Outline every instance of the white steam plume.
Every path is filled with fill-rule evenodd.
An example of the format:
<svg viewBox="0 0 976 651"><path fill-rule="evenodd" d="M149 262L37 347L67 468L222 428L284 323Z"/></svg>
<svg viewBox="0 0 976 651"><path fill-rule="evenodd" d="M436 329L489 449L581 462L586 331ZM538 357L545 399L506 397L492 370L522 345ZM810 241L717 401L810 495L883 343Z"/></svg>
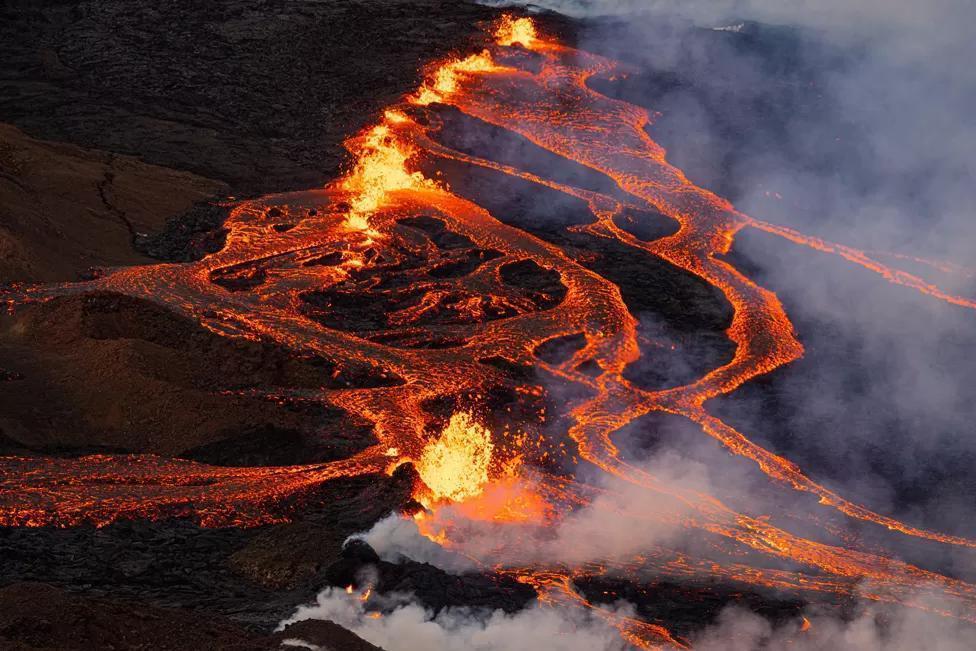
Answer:
<svg viewBox="0 0 976 651"><path fill-rule="evenodd" d="M933 651L964 651L972 649L972 630L960 622L952 622L917 611L886 612L870 605L857 617L847 620L831 615L808 612L806 616L809 626L807 630L800 632L795 621L777 627L758 615L739 608L728 608L720 614L717 621L694 638L692 647L698 651L918 651L925 649Z"/></svg>
<svg viewBox="0 0 976 651"><path fill-rule="evenodd" d="M543 649L554 651L623 651L628 648L615 629L587 611L563 609L535 604L515 614L507 614L501 611L488 612L465 609L445 609L436 615L406 597L375 596L370 601L385 600L386 614L381 616L366 610L366 604L356 595L349 595L342 589L328 588L318 595L316 604L299 608L293 616L280 624L279 630L292 623L308 619L330 620L352 631L365 640L388 651L536 651Z"/></svg>

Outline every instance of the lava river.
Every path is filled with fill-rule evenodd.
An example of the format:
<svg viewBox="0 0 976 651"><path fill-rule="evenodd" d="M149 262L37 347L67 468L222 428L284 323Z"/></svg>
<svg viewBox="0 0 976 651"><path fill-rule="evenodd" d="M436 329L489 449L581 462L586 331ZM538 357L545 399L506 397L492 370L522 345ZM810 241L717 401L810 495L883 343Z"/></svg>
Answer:
<svg viewBox="0 0 976 651"><path fill-rule="evenodd" d="M680 581L716 577L731 583L811 595L859 595L976 622L976 586L906 563L837 535L825 525L817 536L808 532L830 517L855 519L897 535L974 554L975 541L916 528L866 508L816 483L793 463L766 449L707 411L705 402L803 356L804 349L780 300L724 259L740 229L756 228L841 258L887 280L968 309L976 303L881 261L909 259L860 251L743 215L722 198L692 184L645 131L651 116L642 108L599 94L587 82L592 77L614 75L619 64L539 35L531 20L506 18L494 27L494 42L483 52L437 64L417 91L386 111L380 122L346 143L353 157L349 173L323 189L262 197L233 206L225 247L197 262L112 269L96 280L52 286L17 286L3 295L10 308L70 294L111 291L160 303L221 335L271 341L299 353L365 369L390 381L371 386L305 391L295 396L328 404L372 423L377 443L343 461L287 467L221 467L148 455L101 455L76 458L0 457L0 524L7 526L69 526L137 518L191 517L204 526L254 526L284 520L310 489L335 478L385 473L411 462L419 475L414 498L427 509L408 515L430 539L536 588L543 602L594 610L638 648L685 647L663 621L642 621L586 600L573 584L586 577L651 572ZM634 248L696 276L721 291L734 310L726 335L736 347L731 360L685 385L653 391L633 385L623 371L641 357L636 321L615 285L559 246L502 221L428 170L443 162L491 171L586 203L593 218L578 231ZM625 459L612 440L616 432L653 411L684 419L760 469L774 486L812 496L802 535L792 532L796 514L765 516L740 512L717 496L669 482ZM654 513L639 515L703 535L725 555L722 562L653 545L632 558L518 562L502 548L476 550L464 543L481 527L510 529L513 542L554 526L576 510L595 507L618 484L645 492ZM582 188L446 145L437 132L448 111L504 131L614 182L608 191ZM531 375L512 375L510 368L533 368L576 390L564 406L562 440L541 440L534 424L511 422L506 431L493 431L484 417L492 391L503 386L532 403L545 391ZM677 232L646 242L621 227L619 217L627 210L654 211L678 222ZM583 342L565 359L545 362L537 353L541 345L571 337ZM527 269L548 281L538 286L510 281L514 272ZM451 416L435 415L429 406L445 400L456 406ZM575 479L583 467L587 478L604 474L616 484ZM269 390L268 399L289 398Z"/></svg>

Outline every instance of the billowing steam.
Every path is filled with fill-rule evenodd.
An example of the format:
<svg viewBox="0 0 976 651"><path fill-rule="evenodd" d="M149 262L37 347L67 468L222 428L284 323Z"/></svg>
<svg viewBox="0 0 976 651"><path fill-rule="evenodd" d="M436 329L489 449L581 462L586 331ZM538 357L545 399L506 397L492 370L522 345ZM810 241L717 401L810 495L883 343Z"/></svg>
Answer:
<svg viewBox="0 0 976 651"><path fill-rule="evenodd" d="M291 618L281 623L282 628L293 622L309 619L331 620L354 632L364 639L389 651L508 651L548 649L554 651L622 651L628 647L610 626L584 611L555 608L536 604L511 616L502 612L482 612L465 609L447 609L435 615L405 596L388 595L370 598L383 601L385 615L366 608L366 603L356 595L348 595L345 590L330 588L320 593L314 605L301 607Z"/></svg>
<svg viewBox="0 0 976 651"><path fill-rule="evenodd" d="M701 651L913 651L924 649L943 651L964 651L971 648L972 642L968 633L961 625L953 625L916 611L910 612L889 613L869 606L858 617L848 620L824 614L808 613L801 624L802 632L799 636L794 622L776 628L766 620L745 610L730 608L721 613L716 624L701 633L694 641L694 648Z"/></svg>
<svg viewBox="0 0 976 651"><path fill-rule="evenodd" d="M689 548L693 545L682 525L683 512L681 508L665 507L658 501L649 498L646 489L612 477L599 478L599 488L606 489L589 504L553 524L533 523L521 526L506 522L466 518L463 508L447 505L439 506L424 524L426 530L437 529L439 522L448 523L452 533L450 550L433 542L422 533L414 519L406 519L394 514L377 523L369 532L355 537L363 539L385 560L396 562L403 557L432 564L447 571L459 573L476 569L470 558L477 558L511 567L545 564L564 564L575 567L583 563L627 559L657 544ZM706 468L700 463L668 451L643 467L671 489L708 492L710 487Z"/></svg>

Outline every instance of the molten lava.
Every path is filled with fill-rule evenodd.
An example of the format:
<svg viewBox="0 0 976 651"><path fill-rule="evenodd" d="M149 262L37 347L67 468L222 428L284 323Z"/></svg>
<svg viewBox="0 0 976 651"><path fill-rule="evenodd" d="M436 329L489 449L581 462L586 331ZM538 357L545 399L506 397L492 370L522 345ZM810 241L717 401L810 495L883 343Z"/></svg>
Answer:
<svg viewBox="0 0 976 651"><path fill-rule="evenodd" d="M510 46L518 44L529 49L534 44L537 38L536 28L534 22L529 18L506 15L500 20L495 33L495 38L497 43L502 46Z"/></svg>
<svg viewBox="0 0 976 651"><path fill-rule="evenodd" d="M639 647L686 646L668 633L665 622L644 622L602 609L577 594L573 580L610 573L639 576L644 570L677 580L711 579L802 594L849 595L862 583L866 597L976 621L976 586L922 569L837 535L824 516L844 517L931 545L953 545L959 554L973 553L976 542L920 529L856 504L812 480L796 464L762 447L708 411L706 402L803 356L803 347L779 298L723 258L741 229L753 227L842 258L897 284L967 309L976 303L879 260L885 257L968 274L964 268L902 255L871 254L742 215L729 202L691 183L647 134L648 111L599 94L586 82L597 74L614 74L616 62L547 39L525 18L505 18L498 24L495 47L438 65L415 93L385 113L380 123L346 143L356 160L347 175L325 189L240 202L226 223L226 247L198 262L113 269L94 281L12 289L1 297L12 306L90 291L115 292L157 302L224 336L270 341L294 351L331 360L338 367L368 368L397 382L302 392L301 399L320 401L373 424L376 444L342 461L285 467L219 467L146 455L103 455L75 458L0 457L0 524L10 526L105 524L124 518L193 517L205 526L250 526L287 519L295 497L332 479L381 473L412 459L422 482L415 497L431 510L416 517L431 539L457 548L472 524L522 531L546 527L582 508L598 508L599 490L576 479L576 468L603 474L643 492L656 511L632 517L661 520L699 536L724 555L722 562L651 545L637 558L506 567L494 548L478 561L536 587L543 602L593 609ZM736 347L733 359L686 384L653 392L635 387L623 371L641 356L636 324L616 285L580 263L576 254L510 225L420 172L420 163L438 160L485 168L585 202L593 221L577 229L651 255L703 279L723 293L735 310L727 335ZM750 514L737 512L719 497L674 484L625 462L611 439L621 428L654 411L683 418L760 469L775 487L812 494L820 504L807 513ZM486 401L455 412L436 437L431 404L466 404L501 388L528 404L544 392L530 365L572 387L559 415L568 424L559 464L554 451L532 457L528 435L508 438L494 434L470 414L487 410ZM616 182L611 195L580 188L447 146L438 140L438 116L445 105ZM663 213L681 226L671 235L647 242L620 228L614 218L633 208ZM539 346L566 338L582 341L579 348L560 361L542 361ZM506 273L528 269L547 282L536 285L506 281ZM267 217L272 208L296 225L285 231L275 230ZM214 279L247 278L245 290L229 291ZM514 423L526 433L550 417L541 413L534 423ZM530 51L534 65L518 67Z"/></svg>
<svg viewBox="0 0 976 651"><path fill-rule="evenodd" d="M459 502L480 495L488 483L494 446L490 432L473 420L469 414L461 412L453 415L439 438L426 447L416 465L418 473L429 491L423 491L416 497L425 505L444 500Z"/></svg>
<svg viewBox="0 0 976 651"><path fill-rule="evenodd" d="M350 228L364 231L369 228L368 217L383 205L390 193L398 190L417 189L431 186L431 182L418 173L408 171L407 162L415 151L411 145L397 140L385 122L371 128L363 137L349 144L349 148L358 158L353 170L341 183L340 187L350 193L350 208L346 223ZM406 119L402 114L395 111L386 111L385 121L395 124Z"/></svg>
<svg viewBox="0 0 976 651"><path fill-rule="evenodd" d="M489 52L484 51L464 58L453 60L439 66L435 71L432 78L421 86L414 99L414 103L421 105L426 105L436 102L443 102L451 95L458 92L462 77L466 74L481 72L488 72L495 69L495 65Z"/></svg>
<svg viewBox="0 0 976 651"><path fill-rule="evenodd" d="M433 509L432 517L421 517L421 530L440 542L445 542L435 530L442 524L437 516L443 512L442 507L451 505L451 517L458 516L466 520L512 523L544 523L548 521L552 507L525 476L521 476L523 457L519 452L510 452L507 459L497 456L491 433L465 411L454 414L440 436L428 444L416 464L416 468L422 482L413 495L415 499L429 509Z"/></svg>

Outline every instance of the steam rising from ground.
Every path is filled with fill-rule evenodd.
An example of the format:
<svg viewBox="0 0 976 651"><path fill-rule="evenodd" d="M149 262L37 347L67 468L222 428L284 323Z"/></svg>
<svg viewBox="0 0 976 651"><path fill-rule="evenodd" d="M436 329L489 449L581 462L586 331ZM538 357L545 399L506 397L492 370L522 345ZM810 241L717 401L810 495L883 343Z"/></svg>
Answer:
<svg viewBox="0 0 976 651"><path fill-rule="evenodd" d="M295 622L311 619L331 620L387 651L535 651L542 648L557 651L623 651L630 648L612 627L586 610L548 606L535 603L518 613L491 612L449 607L435 615L407 595L378 595L371 597L369 608L361 595L330 587L319 594L315 604L299 607L293 616L280 623L278 631ZM926 649L937 651L967 651L972 648L969 630L962 624L914 610L896 610L862 604L858 615L846 619L810 608L800 620L774 625L756 614L733 606L721 612L715 623L692 637L692 647L699 651L911 651ZM620 601L608 611L630 617L634 609ZM293 647L318 648L296 639L287 641Z"/></svg>
<svg viewBox="0 0 976 651"><path fill-rule="evenodd" d="M478 612L466 609L446 609L435 615L404 596L373 597L370 601L381 600L387 615L367 611L365 602L356 595L348 595L344 590L329 588L318 595L316 604L302 607L289 619L282 622L280 629L293 622L309 619L331 620L387 651L524 651L545 649L555 651L621 651L628 648L617 632L604 622L583 611L553 608L536 604L515 614Z"/></svg>
<svg viewBox="0 0 976 651"><path fill-rule="evenodd" d="M730 608L721 613L715 625L702 632L694 641L696 651L913 651L924 649L943 651L963 651L972 648L972 641L962 626L942 621L917 611L893 613L870 607L854 619L847 621L831 615L808 613L809 629L798 634L794 622L776 628L764 619L745 610Z"/></svg>
<svg viewBox="0 0 976 651"><path fill-rule="evenodd" d="M328 588L319 594L315 604L301 607L279 626L279 630L299 620L319 619L335 621L366 640L389 651L412 651L417 648L433 651L532 651L549 648L558 651L622 651L630 648L612 627L585 609L542 605L537 602L515 614L449 607L436 615L408 595L372 595L368 602L362 595L337 588ZM920 611L862 601L853 608L855 615L843 617L811 606L801 619L775 624L749 611L735 607L725 608L714 623L693 636L692 648L702 651L914 651L925 648L940 651L965 651L971 648L970 629L966 623ZM401 559L403 555L459 572L476 570L472 563L445 550L420 535L412 521L393 514L361 537L377 547L388 561ZM633 616L633 607L620 601L606 610L625 616ZM937 611L945 605L933 602L928 605ZM590 547L590 552L601 553L604 548Z"/></svg>
<svg viewBox="0 0 976 651"><path fill-rule="evenodd" d="M463 609L446 610L436 615L405 598L387 614L379 616L366 610L364 602L342 590L329 588L318 595L316 604L302 607L280 627L306 619L331 620L351 630L364 639L388 651L535 651L539 649L558 651L622 651L629 648L607 624L584 611L555 608L536 604L515 614L477 612ZM729 608L721 613L715 625L706 629L693 639L693 648L703 651L915 651L922 649L941 651L967 651L973 647L965 631L915 611L896 617L872 608L849 621L825 614L808 613L804 619L810 624L808 630L800 630L805 624L792 621L777 627L757 615L741 609ZM629 613L627 606L620 606L619 613Z"/></svg>
<svg viewBox="0 0 976 651"><path fill-rule="evenodd" d="M441 505L432 517L451 520L453 549L444 548L422 535L415 520L394 514L377 523L370 531L355 537L367 541L385 561L398 562L405 558L428 563L455 574L482 571L469 556L506 564L563 563L574 567L587 562L624 561L656 544L694 555L698 541L680 526L681 511L669 515L647 492L611 478L604 478L596 488L607 491L553 527L530 530L513 525L474 521L464 524L462 515ZM318 605L300 609L290 621L310 617L332 619L390 651L410 648L409 643L432 649L525 649L544 648L567 649L620 649L619 633L581 611L535 605L515 615L455 610L435 616L407 597L399 597L393 614L374 619L364 612L362 602L338 590L328 589L319 596ZM912 651L923 648L944 651L962 651L971 647L969 625L948 617L860 598L858 589L844 614L811 605L800 619L775 624L735 605L724 609L715 622L692 636L692 648L707 651ZM711 464L705 451L698 450L694 460L665 448L640 465L670 489L722 494L726 500L750 500L749 475L724 468L721 477L711 477L722 464ZM921 602L934 612L950 612L952 607L928 597ZM562 646L555 646L544 637L552 633ZM675 429L673 437L688 435L688 429ZM617 610L629 615L629 606L617 603ZM558 631L576 631L565 640ZM859 587L870 595L870 584Z"/></svg>
<svg viewBox="0 0 976 651"><path fill-rule="evenodd" d="M385 560L396 562L404 557L421 562L427 562L447 571L460 573L477 568L469 558L479 558L490 564L501 563L509 567L561 563L571 566L609 560L627 560L655 545L664 545L691 549L694 545L681 521L685 513L680 507L666 506L649 496L647 490L631 483L610 477L601 480L600 489L606 489L588 505L575 511L554 524L534 523L524 525L466 518L463 509L450 505L440 505L424 524L426 530L437 529L442 522L451 530L451 547L447 550L424 536L413 519L405 519L395 514L378 522L369 532L354 537L363 539ZM668 451L644 468L671 489L710 492L706 468L701 464Z"/></svg>

